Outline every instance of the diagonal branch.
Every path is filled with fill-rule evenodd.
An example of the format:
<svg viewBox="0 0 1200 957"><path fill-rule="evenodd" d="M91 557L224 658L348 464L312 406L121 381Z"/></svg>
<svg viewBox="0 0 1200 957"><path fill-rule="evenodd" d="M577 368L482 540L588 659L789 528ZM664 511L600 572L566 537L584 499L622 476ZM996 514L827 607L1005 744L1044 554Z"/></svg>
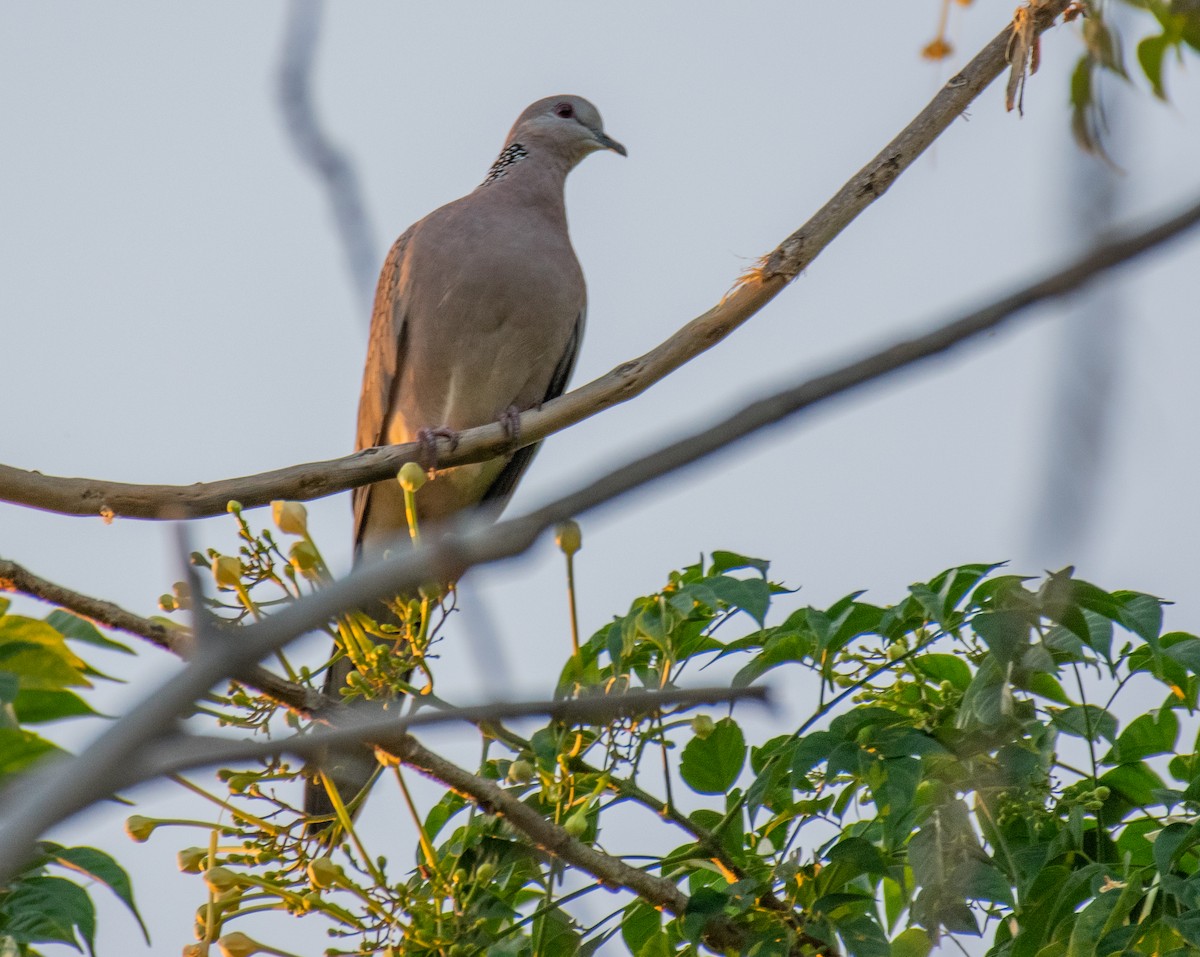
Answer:
<svg viewBox="0 0 1200 957"><path fill-rule="evenodd" d="M180 714L219 680L245 672L272 651L345 611L432 579L456 580L470 567L515 555L529 548L543 532L564 519L590 511L630 491L688 465L790 415L943 352L976 335L996 327L1012 315L1040 301L1067 294L1099 274L1167 240L1200 221L1200 201L1183 212L1142 231L1119 236L1053 274L958 319L750 405L717 425L641 458L525 516L490 525L469 516L439 538L378 564L362 566L348 577L298 601L269 618L242 629L234 642L217 633L199 642L187 667L134 708L79 757L44 769L25 793L8 802L0 822L0 883L28 856L39 834L91 802L79 787L80 780L109 794L104 784L145 745L170 731Z"/></svg>
<svg viewBox="0 0 1200 957"><path fill-rule="evenodd" d="M98 600L46 580L15 563L0 558L0 591L14 591L64 607L101 625L130 634L185 659L190 655L192 644L189 630L170 628L158 622L138 616L110 602ZM305 718L344 719L348 709L339 709L339 702L311 688L286 680L260 666L254 666L238 676L239 682ZM730 872L742 877L741 871L714 835L662 800L645 791L633 781L612 778L609 786L618 794L663 816L692 836L706 853L712 855ZM531 745L499 723L516 709L525 715L531 707L538 713L551 714L561 720L573 715L535 704L531 705L494 705L480 710L446 709L440 719L432 715L420 718L419 725L440 720L464 720L479 724L487 720L486 734L494 735L516 749L526 749ZM130 780L143 780L192 766L177 763L169 767L162 763L134 775ZM657 704L699 703L710 691L698 688ZM167 744L192 748L195 756L203 739L182 735L166 739ZM209 751L209 761L260 756L261 752L239 755ZM761 902L773 910L787 910L786 904L768 893ZM598 773L596 769L576 757L571 766L586 773ZM556 702L554 707L587 708L589 703ZM355 740L362 740L370 731L349 732ZM167 748L172 759L179 756L174 746ZM733 700L728 690L722 691L722 700ZM615 704L625 708L630 702L623 698ZM394 731L399 730L393 717L388 727ZM573 714L577 721L584 717L583 711ZM229 739L213 739L226 747ZM151 746L161 751L164 741ZM238 741L233 743L240 748L246 743ZM314 734L302 740L313 741ZM141 758L142 765L151 759Z"/></svg>
<svg viewBox="0 0 1200 957"><path fill-rule="evenodd" d="M935 95L929 103L881 152L847 182L808 222L781 242L716 305L644 355L624 363L601 378L520 417L520 444L529 445L614 405L628 401L729 335L771 301L847 226L891 185L1005 68L1011 25L994 39ZM0 500L70 515L156 519L195 518L223 513L230 499L255 508L277 498L305 500L326 496L393 476L404 462L417 460L417 446L409 444L366 450L338 459L289 467L250 476L184 486L131 484L84 478L55 477L0 464ZM480 461L511 450L511 432L498 423L463 431L455 448L440 439L438 462L446 467ZM1069 0L1045 0L1033 16L1038 34L1051 26Z"/></svg>

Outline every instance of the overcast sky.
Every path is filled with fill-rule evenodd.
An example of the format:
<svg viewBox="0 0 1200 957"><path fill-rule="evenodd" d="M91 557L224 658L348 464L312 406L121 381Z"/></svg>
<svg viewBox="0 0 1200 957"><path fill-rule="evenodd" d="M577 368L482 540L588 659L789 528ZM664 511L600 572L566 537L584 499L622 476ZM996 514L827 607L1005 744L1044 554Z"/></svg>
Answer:
<svg viewBox="0 0 1200 957"><path fill-rule="evenodd" d="M323 195L288 146L274 88L285 5L147 3L0 5L0 81L4 168L0 181L0 338L6 411L0 462L48 473L145 482L208 481L350 452L366 330ZM719 299L740 272L799 225L922 107L940 84L1005 23L1012 1L953 8L952 39L962 56L940 65L920 60L940 4L751 2L735 4L344 4L328 9L319 55L318 103L329 134L355 159L373 222L378 258L409 223L480 182L517 114L535 98L566 91L591 98L630 155L589 157L567 183L572 237L589 282L589 319L576 385L644 352ZM959 562L1011 560L1025 574L1071 560L1085 579L1171 598L1170 626L1199 631L1197 451L1200 421L1195 239L1188 239L1121 273L1126 325L1120 337L1109 453L1088 535L1067 554L1031 547L1055 378L1074 352L1061 349L1054 306L927 367L796 420L587 519L578 567L582 627L589 633L699 554L722 547L773 560L773 573L818 607L864 587L875 602L899 601L906 585ZM1046 36L1042 70L1026 88L1026 117L1005 113L998 84L777 300L728 340L643 396L549 440L510 506L514 514L774 388L982 301L1060 262L1081 242L1066 200L1082 166L1068 129L1067 78L1081 47L1075 25ZM178 575L164 526L69 518L0 505L0 553L55 581L148 615ZM471 574L467 590L496 625L513 687L488 687L465 642L446 641L439 691L465 702L491 694L544 696L568 647L561 559L547 540L517 562ZM1189 202L1200 189L1196 62L1169 67L1170 106L1144 92L1113 98L1122 213L1150 214ZM126 809L94 811L62 829L59 839L108 847L130 868L155 944L143 951L127 916L105 903L99 933L102 954L174 953L190 940L191 911L204 899L198 879L175 871L173 849L202 839L169 834L137 847L117 833ZM317 539L339 571L351 561L348 496L309 505ZM131 684L100 690L100 707L118 714L176 665L147 651ZM172 787L149 787L134 795L145 815L196 812ZM192 525L195 543L230 548L232 523L224 517ZM262 935L277 945L314 953L311 929L288 927ZM396 810L377 794L367 821L395 831Z"/></svg>

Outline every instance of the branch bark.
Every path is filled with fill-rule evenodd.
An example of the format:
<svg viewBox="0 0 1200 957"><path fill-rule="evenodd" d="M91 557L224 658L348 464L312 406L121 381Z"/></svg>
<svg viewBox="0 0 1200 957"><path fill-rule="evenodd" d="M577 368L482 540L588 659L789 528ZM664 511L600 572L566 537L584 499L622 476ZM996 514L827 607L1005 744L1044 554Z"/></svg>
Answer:
<svg viewBox="0 0 1200 957"><path fill-rule="evenodd" d="M715 426L650 454L527 515L490 526L470 515L451 527L444 536L381 563L361 567L351 575L257 623L241 628L235 642L201 627L190 664L108 730L81 757L42 772L32 796L13 801L0 822L0 883L27 857L38 834L88 804L77 784L81 779L107 795L114 773L141 747L171 729L181 712L219 680L244 673L274 650L345 611L430 580L457 580L469 567L510 557L529 548L545 530L565 519L588 512L632 490L690 464L790 415L945 351L971 337L991 329L1032 304L1073 291L1089 279L1169 239L1200 221L1200 202L1181 213L1147 229L1111 240L1062 270L956 320L748 406Z"/></svg>
<svg viewBox="0 0 1200 957"><path fill-rule="evenodd" d="M934 96L928 105L881 152L847 182L806 224L785 239L740 280L721 302L687 324L654 349L562 397L520 416L520 442L526 446L635 396L725 338L779 294L847 226L894 182L1005 68L1011 25L995 38ZM248 508L265 505L275 498L306 500L326 496L393 476L405 462L417 459L417 446L408 444L366 450L338 459L289 467L249 476L183 486L130 484L96 479L57 477L0 464L0 500L67 515L159 519L198 518L222 513L231 499ZM440 439L438 462L446 467L481 461L511 449L511 435L498 422L463 432L455 449ZM1067 6L1070 0L1045 0L1034 15L1036 32L1044 32Z"/></svg>

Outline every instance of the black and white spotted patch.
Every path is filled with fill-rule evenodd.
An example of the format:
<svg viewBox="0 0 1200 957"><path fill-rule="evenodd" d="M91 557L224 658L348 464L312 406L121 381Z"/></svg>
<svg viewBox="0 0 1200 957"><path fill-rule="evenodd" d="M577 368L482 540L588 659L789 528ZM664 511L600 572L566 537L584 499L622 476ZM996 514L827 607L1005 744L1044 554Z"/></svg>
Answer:
<svg viewBox="0 0 1200 957"><path fill-rule="evenodd" d="M510 167L528 156L528 151L519 143L514 142L505 148L491 167L485 179L481 185L487 185L506 175Z"/></svg>

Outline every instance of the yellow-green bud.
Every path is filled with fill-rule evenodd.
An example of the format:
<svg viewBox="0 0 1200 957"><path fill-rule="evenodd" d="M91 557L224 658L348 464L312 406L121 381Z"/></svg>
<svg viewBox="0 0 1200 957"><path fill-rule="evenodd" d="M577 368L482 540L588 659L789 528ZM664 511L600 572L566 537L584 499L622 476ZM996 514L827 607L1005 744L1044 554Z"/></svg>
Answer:
<svg viewBox="0 0 1200 957"><path fill-rule="evenodd" d="M324 889L336 886L343 881L343 871L342 867L333 862L329 856L323 856L310 861L307 868L307 874L312 885L317 888Z"/></svg>
<svg viewBox="0 0 1200 957"><path fill-rule="evenodd" d="M271 504L273 520L280 531L286 534L298 535L302 536L307 534L307 512L305 506L300 502L280 500L273 500Z"/></svg>
<svg viewBox="0 0 1200 957"><path fill-rule="evenodd" d="M901 643L895 642L887 646L886 654L889 661L894 661L906 654L908 649Z"/></svg>
<svg viewBox="0 0 1200 957"><path fill-rule="evenodd" d="M148 840L155 828L159 825L158 821L139 815L132 815L125 820L125 831L130 838L136 842L142 843Z"/></svg>
<svg viewBox="0 0 1200 957"><path fill-rule="evenodd" d="M518 784L522 784L530 782L534 775L534 766L528 761L523 759L519 759L512 762L508 770L507 778L511 783Z"/></svg>
<svg viewBox="0 0 1200 957"><path fill-rule="evenodd" d="M581 530L579 524L573 520L567 520L558 524L556 528L556 544L564 554L571 556L580 550L582 542Z"/></svg>
<svg viewBox="0 0 1200 957"><path fill-rule="evenodd" d="M496 871L496 865L490 861L485 861L478 865L475 871L475 876L477 881L485 884L490 882Z"/></svg>
<svg viewBox="0 0 1200 957"><path fill-rule="evenodd" d="M243 507L241 503L235 500L231 500L227 502L226 509L228 513L236 515L240 513Z"/></svg>
<svg viewBox="0 0 1200 957"><path fill-rule="evenodd" d="M1107 800L1111 795L1111 791L1109 787L1102 785L1096 788L1093 793L1096 799L1103 802Z"/></svg>
<svg viewBox="0 0 1200 957"><path fill-rule="evenodd" d="M303 540L295 543L289 551L289 559L292 565L305 577L313 577L318 569L320 560L318 551L309 541Z"/></svg>
<svg viewBox="0 0 1200 957"><path fill-rule="evenodd" d="M177 861L180 871L187 873L200 873L208 856L208 852L205 848L197 847L188 847L178 852Z"/></svg>
<svg viewBox="0 0 1200 957"><path fill-rule="evenodd" d="M174 596L166 593L159 596L158 605L159 609L165 612L172 612L178 610L179 606Z"/></svg>
<svg viewBox="0 0 1200 957"><path fill-rule="evenodd" d="M252 957L252 955L264 952L264 947L243 933L235 932L220 937L216 942L223 957Z"/></svg>
<svg viewBox="0 0 1200 957"><path fill-rule="evenodd" d="M404 491L414 493L418 491L427 481L427 475L420 465L414 462L406 462L396 475L398 481Z"/></svg>
<svg viewBox="0 0 1200 957"><path fill-rule="evenodd" d="M586 808L582 808L569 816L563 824L564 829L571 835L576 838L580 837L587 831L588 823Z"/></svg>
<svg viewBox="0 0 1200 957"><path fill-rule="evenodd" d="M693 718L691 722L692 730L696 737L701 739L705 739L711 735L715 729L715 724L711 717L707 715L701 714Z"/></svg>
<svg viewBox="0 0 1200 957"><path fill-rule="evenodd" d="M203 876L205 883L214 894L221 895L237 888L240 882L239 876L235 872L224 866L214 866L204 871Z"/></svg>
<svg viewBox="0 0 1200 957"><path fill-rule="evenodd" d="M223 555L217 555L212 559L211 570L215 581L218 587L234 588L240 584L242 571L241 561L235 556Z"/></svg>

